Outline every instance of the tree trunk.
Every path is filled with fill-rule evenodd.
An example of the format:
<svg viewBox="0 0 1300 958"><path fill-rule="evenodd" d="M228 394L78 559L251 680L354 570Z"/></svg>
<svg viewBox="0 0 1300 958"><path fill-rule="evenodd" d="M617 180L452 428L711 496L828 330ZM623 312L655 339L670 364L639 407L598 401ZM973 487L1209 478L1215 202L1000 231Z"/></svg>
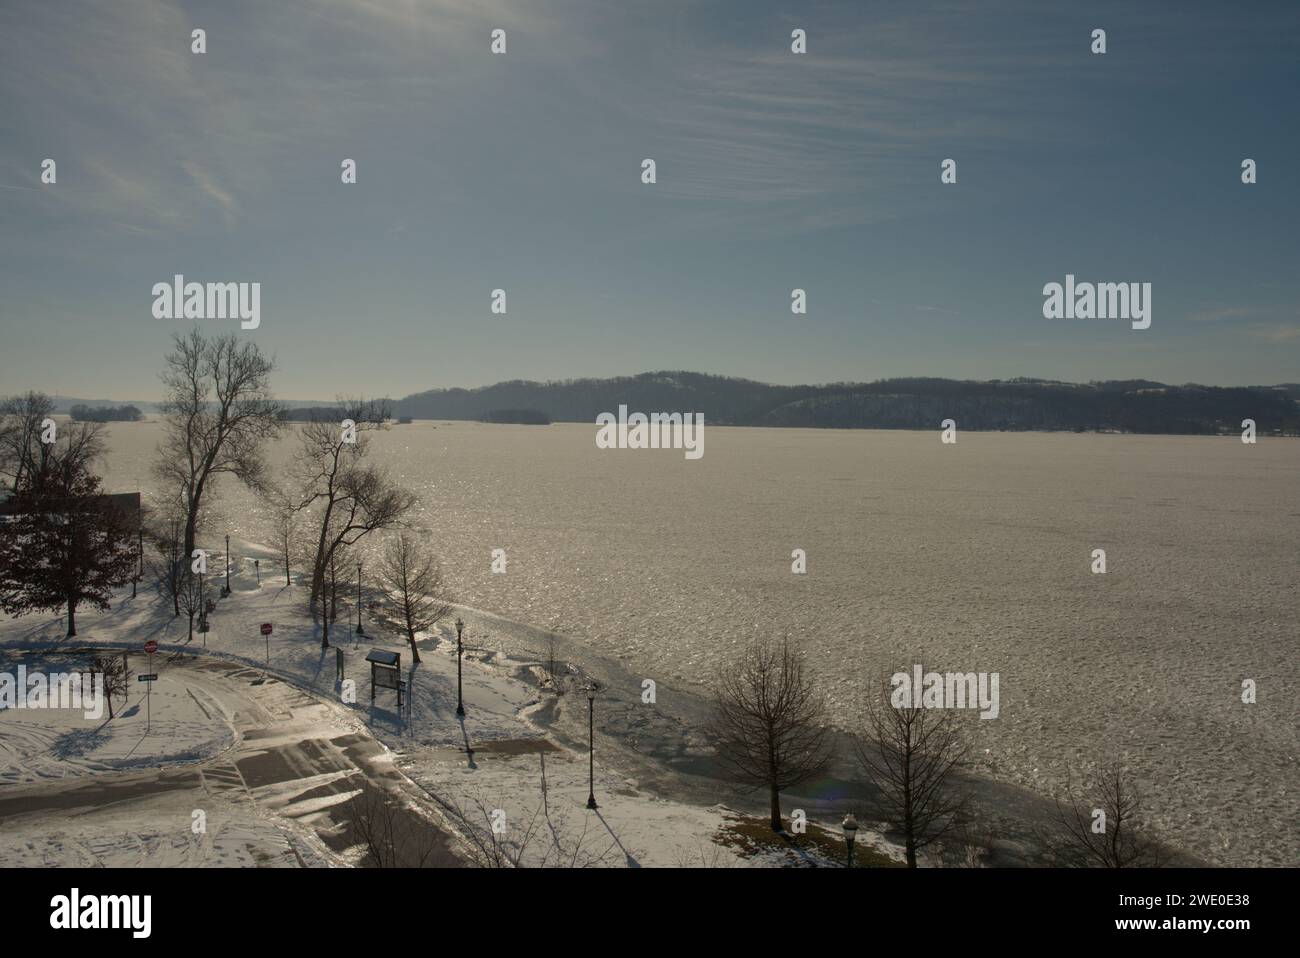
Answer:
<svg viewBox="0 0 1300 958"><path fill-rule="evenodd" d="M189 634L188 641L192 643L193 634L193 630L194 612L188 613L189 630Z"/></svg>
<svg viewBox="0 0 1300 958"><path fill-rule="evenodd" d="M72 637L77 635L75 621L76 596L72 595L68 595L68 620L67 637Z"/></svg>
<svg viewBox="0 0 1300 958"><path fill-rule="evenodd" d="M770 786L770 822L772 829L776 832L782 831L782 826L779 793L780 792L774 781Z"/></svg>
<svg viewBox="0 0 1300 958"><path fill-rule="evenodd" d="M321 648L326 649L330 647L329 642L329 612L326 595L322 594L321 599L322 641Z"/></svg>
<svg viewBox="0 0 1300 958"><path fill-rule="evenodd" d="M421 660L419 654L416 644L415 634L413 630L408 630L408 635L412 659L413 664L419 664Z"/></svg>
<svg viewBox="0 0 1300 958"><path fill-rule="evenodd" d="M196 515L195 510L191 509L187 518L184 547L183 560L188 561L192 560L195 547L196 531Z"/></svg>
<svg viewBox="0 0 1300 958"><path fill-rule="evenodd" d="M327 500L322 520L322 524L315 559L313 566L310 605L314 606L324 586L328 532L334 504L332 498Z"/></svg>
<svg viewBox="0 0 1300 958"><path fill-rule="evenodd" d="M906 863L908 868L917 868L916 848L915 841L909 838L905 843Z"/></svg>

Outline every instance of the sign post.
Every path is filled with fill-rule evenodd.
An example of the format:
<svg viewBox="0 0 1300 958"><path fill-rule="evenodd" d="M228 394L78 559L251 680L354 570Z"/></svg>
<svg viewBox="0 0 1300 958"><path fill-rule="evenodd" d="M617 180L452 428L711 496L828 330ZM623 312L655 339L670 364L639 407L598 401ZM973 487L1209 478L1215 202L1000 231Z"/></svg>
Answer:
<svg viewBox="0 0 1300 958"><path fill-rule="evenodd" d="M273 627L271 623L263 623L260 628L261 633L266 639L266 653L267 669L269 670L270 659L269 650L269 637L272 635Z"/></svg>
<svg viewBox="0 0 1300 958"><path fill-rule="evenodd" d="M146 681L146 711L147 715L146 734L150 731L151 723L151 695L152 683L156 678L156 673L153 674L152 657L157 650L157 642L151 639L145 643L144 649L148 657L148 666L149 672L146 676L142 676L141 681Z"/></svg>

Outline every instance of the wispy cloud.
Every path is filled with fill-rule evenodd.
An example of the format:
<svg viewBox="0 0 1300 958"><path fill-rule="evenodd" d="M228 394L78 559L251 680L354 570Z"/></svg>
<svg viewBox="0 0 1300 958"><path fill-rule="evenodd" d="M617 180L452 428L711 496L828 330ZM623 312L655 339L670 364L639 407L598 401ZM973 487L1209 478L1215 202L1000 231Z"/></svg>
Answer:
<svg viewBox="0 0 1300 958"><path fill-rule="evenodd" d="M238 211L237 205L233 197L216 183L210 174L197 163L190 161L183 161L181 166L191 177L204 193L213 198L220 206L224 212L228 221L233 220L234 216Z"/></svg>
<svg viewBox="0 0 1300 958"><path fill-rule="evenodd" d="M1248 328L1249 334L1255 338L1262 341L1275 344L1284 344L1300 342L1300 322L1290 324L1263 324L1253 325Z"/></svg>

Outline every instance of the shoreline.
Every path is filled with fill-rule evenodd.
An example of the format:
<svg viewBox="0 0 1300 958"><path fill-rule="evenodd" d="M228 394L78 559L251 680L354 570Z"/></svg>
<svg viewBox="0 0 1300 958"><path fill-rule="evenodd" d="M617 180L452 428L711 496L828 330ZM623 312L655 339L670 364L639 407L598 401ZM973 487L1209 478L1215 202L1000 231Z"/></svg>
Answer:
<svg viewBox="0 0 1300 958"><path fill-rule="evenodd" d="M631 668L598 653L575 638L477 608L453 605L469 625L472 616L541 641L554 635L573 658L570 688L563 696L544 690L539 677L543 667L525 663L518 654L524 652L546 661L540 650L508 645L492 650L515 663L516 678L531 685L542 699L526 718L573 750L586 749L586 717L577 687L593 677L607 694L612 687L624 693L617 701L597 699L596 737L598 753L613 751L617 757L605 763L629 775L628 781L665 799L705 807L721 805L764 818L767 814L765 795L727 783L717 762L711 758L702 723L711 706L704 695L671 682L657 682L657 701L653 707L640 705L641 683ZM990 867L1042 866L1052 863L1041 838L1056 827L1054 798L977 770L961 776L973 793L978 831L990 835ZM786 817L793 808L803 808L812 817L837 820L851 810L861 818L863 808L871 808L869 789L856 779L848 731L833 724L837 754L828 773L809 785L782 792L782 811ZM1172 862L1187 867L1209 864L1184 847L1170 845ZM896 838L881 829L887 841Z"/></svg>
<svg viewBox="0 0 1300 958"><path fill-rule="evenodd" d="M627 658L602 653L577 638L473 606L454 604L435 635L419 640L425 661L420 674L455 660L455 634L447 628L458 614L467 622L464 640L466 668L528 689L529 700L511 707L509 718L584 759L587 748L587 716L579 686L592 679L601 687L595 705L595 744L601 773L636 792L648 793L650 800L688 805L705 814L722 807L766 819L766 799L760 792L733 787L711 754L705 722L711 707L701 682L691 686L674 679L656 680L656 703L642 703L642 679ZM1054 828L1055 805L1051 797L975 769L961 776L974 794L977 832L987 839L987 864L994 866L1051 865L1040 835ZM180 641L160 644L165 651L202 655L264 670L260 635L244 650L226 646L223 612L245 612L241 605L252 594L275 603L286 589L273 581L251 588L251 558L271 556L273 549L247 542L232 542L242 553L239 568L231 567L238 600L233 607L221 599L212 616L214 631L207 648L186 644L183 627L151 592L141 594L151 611L145 621L154 629L172 624L181 629ZM835 725L836 758L826 774L802 787L782 792L783 816L800 807L813 820L837 822L849 810L894 842L872 811L869 789L857 780L847 732ZM421 766L423 750L445 748L456 733L454 718L423 730L439 741L411 741L412 727L396 722L382 706L359 716L373 735L405 765ZM28 652L65 650L70 646L139 647L137 639L96 637L98 618L132 611L138 600L122 599L110 613L94 613L79 637L21 644ZM406 652L409 644L383 613L371 613L372 632L362 638L340 629L331 644L355 654L359 645L387 644ZM301 641L306 615L295 606L301 584L285 600L297 616L300 635L292 639L300 664L318 658L317 673L333 668L316 640ZM273 660L269 674L310 694L329 697L329 683L303 681L308 674ZM566 691L559 696L545 688L543 678L553 638L557 663L567 672ZM1186 864L1205 864L1184 848L1172 847L1176 860ZM431 788L417 773L410 776L425 791ZM490 737L509 738L511 733L494 729ZM474 749L484 744L475 734ZM365 605L377 598L372 590Z"/></svg>

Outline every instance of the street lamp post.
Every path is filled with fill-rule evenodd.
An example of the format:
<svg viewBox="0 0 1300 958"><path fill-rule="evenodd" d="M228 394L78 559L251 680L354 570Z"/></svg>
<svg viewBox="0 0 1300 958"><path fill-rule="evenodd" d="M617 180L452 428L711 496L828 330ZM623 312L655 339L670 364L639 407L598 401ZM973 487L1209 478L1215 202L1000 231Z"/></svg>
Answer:
<svg viewBox="0 0 1300 958"><path fill-rule="evenodd" d="M457 634L457 679L458 701L456 714L463 717L465 713L463 705L462 688L462 668L461 664L462 646L462 634L464 626L463 620L458 617L455 622L455 626Z"/></svg>
<svg viewBox="0 0 1300 958"><path fill-rule="evenodd" d="M842 823L842 828L845 836L847 855L847 867L853 868L853 853L855 836L859 826L854 817L850 812L844 819Z"/></svg>
<svg viewBox="0 0 1300 958"><path fill-rule="evenodd" d="M586 808L594 810L598 808L594 793L594 701L597 687L593 681L583 688L586 692L589 705L589 795Z"/></svg>
<svg viewBox="0 0 1300 958"><path fill-rule="evenodd" d="M362 564L358 561L357 568L358 579L357 586L357 604L358 618L356 630L356 634L361 635L365 635L362 623L362 601L361 574Z"/></svg>
<svg viewBox="0 0 1300 958"><path fill-rule="evenodd" d="M139 495L139 483L137 478L136 484L137 488L136 517L137 523L137 545L138 567L136 575L132 582L132 597L135 598L137 594L137 583L142 579L144 570L143 561L143 507Z"/></svg>
<svg viewBox="0 0 1300 958"><path fill-rule="evenodd" d="M230 535L225 535L225 585L221 593L222 597L227 597L231 595L230 582L229 544Z"/></svg>

